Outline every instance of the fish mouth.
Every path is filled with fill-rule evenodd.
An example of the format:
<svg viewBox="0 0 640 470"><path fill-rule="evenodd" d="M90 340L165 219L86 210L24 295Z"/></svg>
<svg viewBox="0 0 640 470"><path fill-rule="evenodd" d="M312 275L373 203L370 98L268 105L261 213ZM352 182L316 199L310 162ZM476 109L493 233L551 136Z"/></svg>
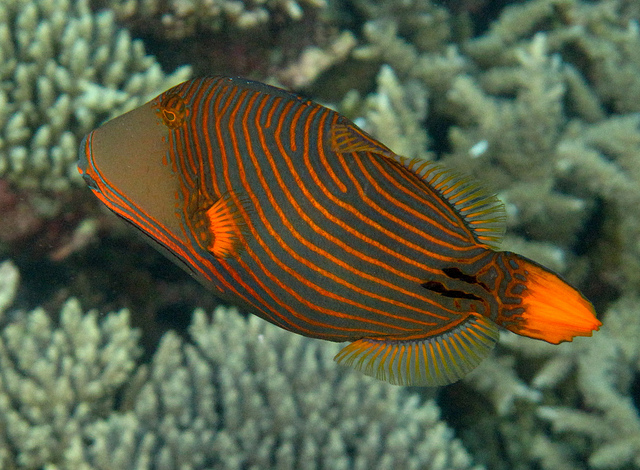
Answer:
<svg viewBox="0 0 640 470"><path fill-rule="evenodd" d="M92 133L91 133L84 136L79 146L78 156L78 160L77 164L80 174L85 175L88 167L88 160L87 155L90 150L90 141L89 139Z"/></svg>
<svg viewBox="0 0 640 470"><path fill-rule="evenodd" d="M100 192L98 184L91 176L89 170L89 160L88 155L91 155L91 140L93 132L91 132L84 137L81 142L79 147L77 167L80 174L87 185L91 190Z"/></svg>

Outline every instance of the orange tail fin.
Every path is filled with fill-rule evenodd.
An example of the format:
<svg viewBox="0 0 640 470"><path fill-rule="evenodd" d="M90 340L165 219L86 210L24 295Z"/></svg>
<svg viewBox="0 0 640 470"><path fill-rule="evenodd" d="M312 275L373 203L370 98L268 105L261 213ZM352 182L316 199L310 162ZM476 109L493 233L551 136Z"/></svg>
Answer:
<svg viewBox="0 0 640 470"><path fill-rule="evenodd" d="M513 292L518 291L524 311L516 315L500 317L495 320L506 328L518 334L544 340L550 343L556 344L566 341L570 341L577 336L591 336L593 331L599 329L601 322L597 319L592 305L578 291L549 270L523 257L513 253L503 252L507 266L512 276L512 283L517 283L519 288L513 290L510 285L509 291Z"/></svg>

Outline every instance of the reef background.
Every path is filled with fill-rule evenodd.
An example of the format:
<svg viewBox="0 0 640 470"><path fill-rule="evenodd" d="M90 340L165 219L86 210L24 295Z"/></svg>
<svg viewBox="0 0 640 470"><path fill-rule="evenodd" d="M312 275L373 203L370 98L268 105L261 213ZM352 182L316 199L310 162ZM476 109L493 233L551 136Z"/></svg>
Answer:
<svg viewBox="0 0 640 470"><path fill-rule="evenodd" d="M0 0L0 261L0 413L0 468L230 468L359 468L624 469L640 468L640 3L633 0L430 1L426 0ZM604 327L593 336L555 347L504 332L494 354L462 382L438 389L403 389L371 380L331 362L334 346L278 331L218 305L215 298L151 248L92 196L75 170L78 142L87 131L188 78L206 74L240 75L284 86L341 111L400 155L439 160L477 178L506 203L509 229L502 248L517 251L561 273L593 302ZM212 324L204 314L216 310Z"/></svg>

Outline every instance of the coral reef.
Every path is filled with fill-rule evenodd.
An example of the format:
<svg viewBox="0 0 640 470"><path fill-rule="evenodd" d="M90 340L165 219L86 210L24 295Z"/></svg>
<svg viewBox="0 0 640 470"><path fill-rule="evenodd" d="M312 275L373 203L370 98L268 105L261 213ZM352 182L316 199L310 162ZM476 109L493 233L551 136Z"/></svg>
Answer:
<svg viewBox="0 0 640 470"><path fill-rule="evenodd" d="M355 89L343 99L339 107L340 112L353 118L365 130L375 136L382 142L398 154L410 158L420 158L429 159L433 157L427 150L428 135L421 126L427 115L427 92L424 86L417 80L409 81L402 86L390 65L382 65L377 77L377 92L367 95L364 101Z"/></svg>
<svg viewBox="0 0 640 470"><path fill-rule="evenodd" d="M629 81L630 71L640 64L630 51L638 48L640 37L636 27L638 16L622 2L603 2L594 5L565 0L561 1L541 1L507 8L486 34L467 43L464 49L483 71L475 78L457 77L448 96L469 119L451 130L452 162L466 165L501 192L511 210L511 225L532 239L552 241L567 251L585 245L579 238L585 236L585 226L603 236L590 248L592 268L601 270L601 282L611 283L610 267L594 266L603 251L611 252L615 243L630 250L620 259L621 273L615 281L618 289L635 288L638 282L638 253L633 241L640 234L630 214L638 208L638 174L632 161L638 157L640 136L636 114L624 114L634 110L634 85ZM478 141L487 141L487 151L476 158L468 158L470 151ZM619 97L604 89L612 84ZM542 33L540 25L555 25ZM603 203L610 209L602 213Z"/></svg>
<svg viewBox="0 0 640 470"><path fill-rule="evenodd" d="M640 420L638 408L637 382L640 371L640 323L638 319L639 298L628 296L616 301L607 312L602 333L590 343L581 343L582 347L574 349L572 355L580 397L589 412L561 404L540 407L536 412L540 418L551 423L553 427L553 440L548 438L549 444L558 454L566 453L567 439L576 436L584 438L588 445L575 451L572 457L579 461L587 461L590 468L600 469L623 468L627 467L640 468ZM534 378L534 384L543 382L546 388L553 386L562 374L553 374L548 378L541 373ZM554 361L569 360L565 357Z"/></svg>
<svg viewBox="0 0 640 470"><path fill-rule="evenodd" d="M356 44L356 38L352 33L345 31L337 37L324 49L318 47L310 46L304 49L297 60L274 72L275 77L280 85L293 89L301 89L313 83L321 73L327 70L334 65L343 61L350 53L353 48Z"/></svg>
<svg viewBox="0 0 640 470"><path fill-rule="evenodd" d="M256 79L275 81L287 86L299 89L312 82L322 71L343 60L355 44L355 38L352 32L341 29L336 23L341 14L334 3L324 0L97 0L93 2L98 9L106 7L115 12L118 19L137 34L153 39L155 50L169 62L176 63L176 59L191 64L200 76L217 74L240 75Z"/></svg>
<svg viewBox="0 0 640 470"><path fill-rule="evenodd" d="M439 409L432 400L422 402L415 393L353 373L332 362L338 346L294 335L253 317L247 320L234 311L219 306L210 322L203 310L196 310L189 331L191 341L185 341L172 331L165 334L149 365L138 365L138 333L129 327L129 311L108 314L99 320L96 311L83 314L77 300L66 301L57 328L42 309L26 312L8 310L18 284L17 269L7 260L0 267L0 464L4 468L81 468L85 469L270 468L392 469L396 468L446 470L477 468L447 426L439 418Z"/></svg>
<svg viewBox="0 0 640 470"><path fill-rule="evenodd" d="M96 311L83 315L78 301L72 299L66 302L60 314L60 325L56 327L47 313L42 308L29 312L7 312L7 308L15 294L18 282L17 270L8 260L0 264L0 321L1 330L0 337L0 467L31 469L42 468L49 464L57 464L65 468L82 468L84 445L83 429L101 417L109 416L114 407L115 393L130 377L139 353L137 332L129 327L129 313L125 310L108 315L99 321Z"/></svg>
<svg viewBox="0 0 640 470"><path fill-rule="evenodd" d="M400 467L410 469L444 469L469 468L471 462L444 425L438 421L438 409L431 400L422 405L413 394L352 373L331 361L337 349L328 344L287 333L255 317L244 319L235 312L219 307L210 322L203 311L196 311L189 332L194 344L186 343L173 333L166 333L149 368L141 369L133 381L132 392L128 398L133 411L114 416L92 429L93 449L101 451L96 461L110 464L98 468L121 468L134 459L150 461L155 468L175 468L186 465L192 468L317 468L390 469ZM114 463L112 457L123 449L130 451L121 462Z"/></svg>
<svg viewBox="0 0 640 470"><path fill-rule="evenodd" d="M405 4L414 14L406 14L401 7L362 7L369 17L362 27L365 43L354 50L352 61L376 64L387 62L397 80L368 98L370 102L390 102L389 98L420 89L429 99L428 114L413 114L426 128L431 138L401 143L384 130L398 128L415 105L404 104L370 116L357 100L342 108L377 137L411 156L431 156L423 146L430 144L431 155L474 175L502 198L507 207L510 235L503 247L510 248L514 243L540 262L554 266L575 283L592 287L595 294L607 288L615 292L638 285L640 268L640 254L633 241L640 236L634 217L623 216L637 211L638 186L636 165L640 136L632 106L634 85L628 82L637 61L633 55L640 42L637 11L620 1L586 4L572 0L541 0L507 7L484 34L452 44L451 16L427 1ZM412 26L417 20L433 25L432 41L418 40ZM619 98L604 90L605 84L616 83ZM622 253L616 261L600 256L605 252Z"/></svg>

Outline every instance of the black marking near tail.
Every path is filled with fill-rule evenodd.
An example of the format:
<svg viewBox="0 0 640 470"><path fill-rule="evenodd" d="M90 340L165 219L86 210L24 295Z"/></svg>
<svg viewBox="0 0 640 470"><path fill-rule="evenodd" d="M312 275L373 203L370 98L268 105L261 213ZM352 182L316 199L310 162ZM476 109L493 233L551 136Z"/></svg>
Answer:
<svg viewBox="0 0 640 470"><path fill-rule="evenodd" d="M442 295L446 297L461 299L477 300L481 300L481 298L473 294L472 294L458 290L452 290L445 287L442 283L435 281L428 281L420 285L425 288L434 292Z"/></svg>

